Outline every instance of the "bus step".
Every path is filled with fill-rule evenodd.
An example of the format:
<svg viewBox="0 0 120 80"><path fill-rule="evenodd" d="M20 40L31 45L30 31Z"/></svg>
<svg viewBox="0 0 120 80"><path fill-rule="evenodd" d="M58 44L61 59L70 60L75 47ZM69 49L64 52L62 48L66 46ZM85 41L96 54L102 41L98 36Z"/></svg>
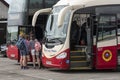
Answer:
<svg viewBox="0 0 120 80"><path fill-rule="evenodd" d="M71 51L70 54L70 56L85 56L87 54L85 52L75 51Z"/></svg>
<svg viewBox="0 0 120 80"><path fill-rule="evenodd" d="M72 67L69 69L74 70L88 70L93 68L90 67Z"/></svg>
<svg viewBox="0 0 120 80"><path fill-rule="evenodd" d="M87 51L82 50L84 51L80 50L73 50L75 51L71 51L71 53L78 53L76 52L81 53L85 53Z"/></svg>
<svg viewBox="0 0 120 80"><path fill-rule="evenodd" d="M80 50L85 52L87 47L87 46L76 45L74 46L75 50Z"/></svg>
<svg viewBox="0 0 120 80"><path fill-rule="evenodd" d="M73 67L86 67L90 66L90 63L88 61L84 60L85 61L71 61L70 66Z"/></svg>
<svg viewBox="0 0 120 80"><path fill-rule="evenodd" d="M72 61L77 61L86 60L86 56L71 56L70 59Z"/></svg>
<svg viewBox="0 0 120 80"><path fill-rule="evenodd" d="M120 71L120 65L118 66L117 67L117 71Z"/></svg>

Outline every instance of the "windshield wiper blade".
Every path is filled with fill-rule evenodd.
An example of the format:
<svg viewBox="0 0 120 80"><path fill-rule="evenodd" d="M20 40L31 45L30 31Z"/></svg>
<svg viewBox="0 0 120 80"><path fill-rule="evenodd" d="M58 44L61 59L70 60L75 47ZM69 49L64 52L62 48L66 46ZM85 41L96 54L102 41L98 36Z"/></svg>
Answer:
<svg viewBox="0 0 120 80"><path fill-rule="evenodd" d="M56 41L56 40L60 42L61 43L62 43L64 42L60 39L62 38L55 38L53 39L48 40L51 41Z"/></svg>

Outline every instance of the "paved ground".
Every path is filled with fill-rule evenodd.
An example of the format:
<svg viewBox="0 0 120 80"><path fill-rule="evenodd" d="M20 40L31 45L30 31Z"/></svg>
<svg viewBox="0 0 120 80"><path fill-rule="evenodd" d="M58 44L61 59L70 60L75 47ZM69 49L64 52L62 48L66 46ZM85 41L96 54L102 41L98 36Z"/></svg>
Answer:
<svg viewBox="0 0 120 80"><path fill-rule="evenodd" d="M27 74L29 73L33 73L33 74L37 72L37 70L30 69L28 70L21 70L18 63L16 61L5 58L0 58L0 80L44 80L46 79L42 79L38 77L34 77L34 76Z"/></svg>
<svg viewBox="0 0 120 80"><path fill-rule="evenodd" d="M21 70L19 64L18 65L17 61L11 60L7 58L0 58L0 80L120 80L120 72L116 71L95 71L91 70L81 71L63 71L59 70L45 69L34 69L30 66L28 67L31 67L27 70Z"/></svg>

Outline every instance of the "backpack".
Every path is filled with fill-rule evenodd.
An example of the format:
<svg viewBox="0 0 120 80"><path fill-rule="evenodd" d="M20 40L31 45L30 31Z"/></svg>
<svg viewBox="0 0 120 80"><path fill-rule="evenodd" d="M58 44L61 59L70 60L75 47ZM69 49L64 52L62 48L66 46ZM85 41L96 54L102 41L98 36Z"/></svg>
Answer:
<svg viewBox="0 0 120 80"><path fill-rule="evenodd" d="M19 39L16 44L17 48L20 50L24 50L25 48L24 39Z"/></svg>
<svg viewBox="0 0 120 80"><path fill-rule="evenodd" d="M35 49L36 51L40 51L41 50L41 46L39 42L35 42Z"/></svg>

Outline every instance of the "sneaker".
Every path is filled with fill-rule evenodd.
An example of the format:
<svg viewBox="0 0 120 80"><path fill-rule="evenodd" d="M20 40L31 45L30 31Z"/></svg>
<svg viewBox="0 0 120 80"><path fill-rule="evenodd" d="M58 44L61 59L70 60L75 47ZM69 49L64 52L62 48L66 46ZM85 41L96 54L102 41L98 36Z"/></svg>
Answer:
<svg viewBox="0 0 120 80"><path fill-rule="evenodd" d="M35 69L36 69L36 67L32 67Z"/></svg>
<svg viewBox="0 0 120 80"><path fill-rule="evenodd" d="M24 65L22 69L25 69Z"/></svg>
<svg viewBox="0 0 120 80"><path fill-rule="evenodd" d="M21 69L23 69L23 66L21 66Z"/></svg>
<svg viewBox="0 0 120 80"><path fill-rule="evenodd" d="M41 65L40 67L37 68L40 69L41 69Z"/></svg>
<svg viewBox="0 0 120 80"><path fill-rule="evenodd" d="M25 69L29 69L29 67L25 66Z"/></svg>
<svg viewBox="0 0 120 80"><path fill-rule="evenodd" d="M30 69L26 66L23 66L23 69Z"/></svg>

